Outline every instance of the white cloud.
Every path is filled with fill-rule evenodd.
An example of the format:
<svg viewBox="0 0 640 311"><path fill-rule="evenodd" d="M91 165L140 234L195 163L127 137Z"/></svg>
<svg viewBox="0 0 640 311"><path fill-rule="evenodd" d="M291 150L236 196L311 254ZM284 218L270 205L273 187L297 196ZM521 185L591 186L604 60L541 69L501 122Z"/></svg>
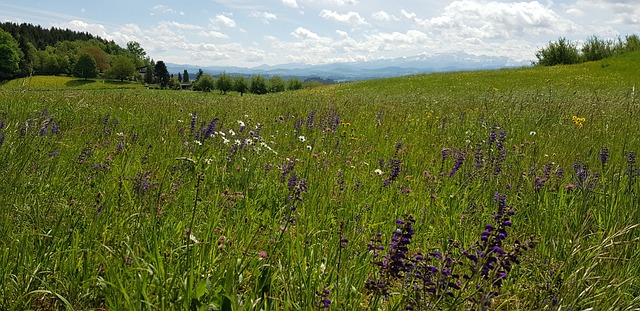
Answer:
<svg viewBox="0 0 640 311"><path fill-rule="evenodd" d="M291 33L293 36L299 39L306 39L319 40L320 36L313 32L303 27L297 27L296 30Z"/></svg>
<svg viewBox="0 0 640 311"><path fill-rule="evenodd" d="M186 14L182 11L177 11L165 5L160 4L153 7L151 9L152 13L150 14L153 15L157 12L157 13L170 14L178 14L183 16Z"/></svg>
<svg viewBox="0 0 640 311"><path fill-rule="evenodd" d="M105 39L111 40L112 36L108 33L107 29L104 25L96 23L88 23L81 20L72 20L69 22L55 25L56 27L64 29L66 28L77 31L83 32L87 32Z"/></svg>
<svg viewBox="0 0 640 311"><path fill-rule="evenodd" d="M200 30L204 28L200 25L179 23L174 21L164 21L159 23L159 25L173 28L183 30Z"/></svg>
<svg viewBox="0 0 640 311"><path fill-rule="evenodd" d="M379 21L397 21L400 19L399 18L386 12L381 10L382 11L378 11L371 14L372 18Z"/></svg>
<svg viewBox="0 0 640 311"><path fill-rule="evenodd" d="M217 39L228 39L229 37L228 35L221 32L215 31L205 31L203 30L198 33L200 36Z"/></svg>
<svg viewBox="0 0 640 311"><path fill-rule="evenodd" d="M416 48L416 46L424 45L430 42L429 37L424 32L416 30L410 30L404 33L399 32L385 33L380 33L366 36L368 40L376 44L378 50L399 50L408 49L412 50Z"/></svg>
<svg viewBox="0 0 640 311"><path fill-rule="evenodd" d="M333 4L340 6L350 5L354 5L358 4L359 1L357 0L331 0L330 3Z"/></svg>
<svg viewBox="0 0 640 311"><path fill-rule="evenodd" d="M221 24L227 27L233 28L237 26L236 22L234 20L227 16L220 14L218 15L217 15L213 21L215 24L219 25Z"/></svg>
<svg viewBox="0 0 640 311"><path fill-rule="evenodd" d="M323 18L335 21L352 25L369 25L365 20L359 13L351 11L345 14L340 14L334 11L323 9L319 15Z"/></svg>
<svg viewBox="0 0 640 311"><path fill-rule="evenodd" d="M298 8L298 5L296 0L281 0L284 5L294 8Z"/></svg>
<svg viewBox="0 0 640 311"><path fill-rule="evenodd" d="M404 17L408 19L413 20L416 18L417 14L413 12L408 12L402 8L401 13Z"/></svg>
<svg viewBox="0 0 640 311"><path fill-rule="evenodd" d="M637 26L640 24L640 2L633 0L577 0L575 7L581 9L595 8L599 10L600 15L605 12L610 12L614 14L614 17L606 22L610 24L620 24L618 23Z"/></svg>
<svg viewBox="0 0 640 311"><path fill-rule="evenodd" d="M275 14L267 12L263 12L253 11L249 15L256 18L260 18L264 23L269 24L271 20L277 20L277 16Z"/></svg>
<svg viewBox="0 0 640 311"><path fill-rule="evenodd" d="M406 17L413 17L414 21L428 31L437 35L446 36L452 36L459 39L468 38L493 39L506 39L559 34L566 35L576 32L578 28L573 22L562 17L552 10L536 1L507 3L494 1L486 2L475 0L452 1L443 11L441 15L430 19L420 19L413 14L402 14Z"/></svg>

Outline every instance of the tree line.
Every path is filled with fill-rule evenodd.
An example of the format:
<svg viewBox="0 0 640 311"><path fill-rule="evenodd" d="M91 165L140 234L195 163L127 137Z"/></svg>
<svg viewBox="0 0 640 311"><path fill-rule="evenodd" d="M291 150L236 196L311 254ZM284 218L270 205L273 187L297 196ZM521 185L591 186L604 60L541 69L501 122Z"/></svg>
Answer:
<svg viewBox="0 0 640 311"><path fill-rule="evenodd" d="M193 82L187 70L176 75L170 74L164 61L155 61L149 57L139 43L134 41L128 42L126 48L121 47L113 41L109 41L85 32L79 32L53 27L49 29L24 23L20 24L7 22L0 24L0 81L34 75L60 75L73 76L86 79L99 77L124 80L135 80L162 88L178 89L185 88L207 92L218 90L224 94L230 91L236 91L242 94L247 93L262 94L301 89L305 85L299 79L293 78L286 81L279 76L273 76L268 79L259 75L249 77L241 76L234 76L224 73L214 77L199 70Z"/></svg>
<svg viewBox="0 0 640 311"><path fill-rule="evenodd" d="M0 80L10 79L32 75L71 75L84 78L93 78L99 75L108 78L121 79L138 79L136 69L151 64L151 60L138 42L128 42L126 48L121 47L113 41L108 41L85 32L77 32L66 29L52 28L48 29L30 24L2 23L0 27Z"/></svg>
<svg viewBox="0 0 640 311"><path fill-rule="evenodd" d="M580 48L577 42L574 42L562 37L555 41L550 42L547 46L537 51L536 54L537 61L534 65L550 66L568 64L575 64L584 62L595 61L621 54L640 50L640 37L634 34L628 35L623 39L619 37L615 40L611 39L601 39L594 35L587 39Z"/></svg>

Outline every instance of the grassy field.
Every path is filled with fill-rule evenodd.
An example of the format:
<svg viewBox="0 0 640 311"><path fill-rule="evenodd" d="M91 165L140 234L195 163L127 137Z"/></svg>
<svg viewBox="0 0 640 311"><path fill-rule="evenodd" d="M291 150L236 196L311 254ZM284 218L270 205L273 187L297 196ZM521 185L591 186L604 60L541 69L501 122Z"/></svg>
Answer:
<svg viewBox="0 0 640 311"><path fill-rule="evenodd" d="M0 86L1 87L7 90L38 91L48 91L55 90L59 91L64 90L98 90L121 89L144 89L143 85L135 82L114 80L96 79L81 79L69 77L45 76L33 76L26 78L22 78L9 81Z"/></svg>
<svg viewBox="0 0 640 311"><path fill-rule="evenodd" d="M352 83L261 96L247 95L145 90L140 86L124 89L95 87L101 82L80 85L64 78L34 78L29 82L8 82L0 90L0 310L467 310L636 310L640 304L640 170L635 157L640 150L637 89L640 84L640 53L571 66L432 74Z"/></svg>

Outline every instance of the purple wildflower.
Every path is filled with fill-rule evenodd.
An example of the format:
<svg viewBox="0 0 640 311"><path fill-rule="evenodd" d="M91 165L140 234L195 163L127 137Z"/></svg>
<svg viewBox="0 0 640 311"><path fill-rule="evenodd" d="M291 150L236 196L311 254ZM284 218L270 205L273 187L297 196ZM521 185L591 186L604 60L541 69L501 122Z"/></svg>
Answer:
<svg viewBox="0 0 640 311"><path fill-rule="evenodd" d="M601 162L603 167L605 166L608 161L609 157L609 148L605 147L603 147L600 152L599 157L600 162Z"/></svg>
<svg viewBox="0 0 640 311"><path fill-rule="evenodd" d="M315 123L316 110L314 108L309 114L306 121L306 127L309 129L314 127Z"/></svg>
<svg viewBox="0 0 640 311"><path fill-rule="evenodd" d="M465 159L465 157L464 153L457 151L455 153L455 160L454 165L449 174L449 177L452 177L459 169L463 163Z"/></svg>

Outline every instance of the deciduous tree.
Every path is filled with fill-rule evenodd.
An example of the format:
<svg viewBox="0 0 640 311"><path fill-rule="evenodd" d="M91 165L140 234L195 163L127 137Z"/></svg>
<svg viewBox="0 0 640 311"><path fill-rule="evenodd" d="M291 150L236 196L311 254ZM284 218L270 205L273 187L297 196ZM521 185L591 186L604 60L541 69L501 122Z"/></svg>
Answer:
<svg viewBox="0 0 640 311"><path fill-rule="evenodd" d="M195 82L194 89L197 90L205 92L209 92L215 88L215 81L213 77L207 74L202 74L199 79Z"/></svg>
<svg viewBox="0 0 640 311"><path fill-rule="evenodd" d="M256 94L266 94L267 92L267 87L265 79L260 75L256 75L252 76L249 89L251 93Z"/></svg>
<svg viewBox="0 0 640 311"><path fill-rule="evenodd" d="M248 85L246 80L244 76L236 76L234 80L234 87L235 91L239 92L241 96L248 91Z"/></svg>
<svg viewBox="0 0 640 311"><path fill-rule="evenodd" d="M280 76L276 75L270 78L269 83L269 92L274 93L281 92L285 91L285 82Z"/></svg>
<svg viewBox="0 0 640 311"><path fill-rule="evenodd" d="M92 56L86 53L81 53L78 58L75 64L73 72L74 76L79 77L84 79L93 78L97 77L97 66L95 61Z"/></svg>
<svg viewBox="0 0 640 311"><path fill-rule="evenodd" d="M9 79L13 77L17 72L19 68L19 64L21 56L21 52L18 45L17 41L7 32L1 29L0 30L0 80Z"/></svg>
<svg viewBox="0 0 640 311"><path fill-rule="evenodd" d="M134 63L126 56L115 56L111 63L111 67L107 70L106 75L111 78L118 79L122 81L129 78L135 74L136 70Z"/></svg>
<svg viewBox="0 0 640 311"><path fill-rule="evenodd" d="M221 73L216 81L216 87L224 94L225 94L233 89L233 79L230 75L226 73Z"/></svg>

